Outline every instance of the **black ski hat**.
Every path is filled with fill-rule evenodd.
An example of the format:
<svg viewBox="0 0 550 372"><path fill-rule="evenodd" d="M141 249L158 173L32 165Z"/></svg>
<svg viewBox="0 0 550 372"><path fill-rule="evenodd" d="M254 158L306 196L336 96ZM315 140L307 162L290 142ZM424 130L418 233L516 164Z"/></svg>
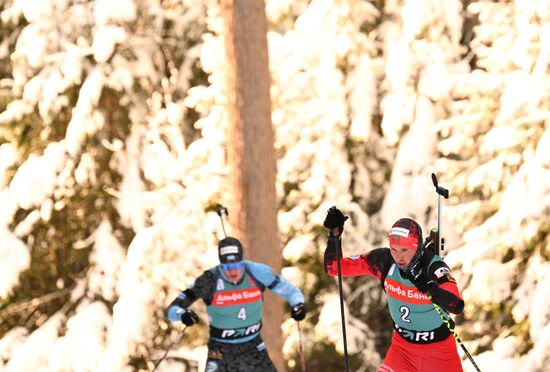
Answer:
<svg viewBox="0 0 550 372"><path fill-rule="evenodd" d="M219 259L221 263L231 263L235 262L242 261L243 257L243 249L242 245L239 240L233 237L228 236L223 239L219 241L218 246Z"/></svg>

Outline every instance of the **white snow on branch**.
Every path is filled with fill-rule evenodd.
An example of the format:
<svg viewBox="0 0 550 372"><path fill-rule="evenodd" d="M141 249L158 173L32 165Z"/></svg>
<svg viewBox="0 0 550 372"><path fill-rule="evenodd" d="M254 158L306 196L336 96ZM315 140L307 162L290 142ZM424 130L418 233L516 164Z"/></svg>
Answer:
<svg viewBox="0 0 550 372"><path fill-rule="evenodd" d="M11 293L12 289L19 283L19 276L21 272L29 268L31 259L30 252L26 245L15 235L0 223L0 298L4 298Z"/></svg>
<svg viewBox="0 0 550 372"><path fill-rule="evenodd" d="M65 137L68 154L75 156L80 150L81 145L87 135L91 135L104 126L104 119L99 113L94 110L97 106L103 89L105 77L99 66L91 72L86 79L80 89L78 100L75 107L72 112L72 116L67 128Z"/></svg>
<svg viewBox="0 0 550 372"><path fill-rule="evenodd" d="M101 27L95 33L92 46L95 60L99 63L104 63L111 57L115 50L117 44L122 44L127 38L125 30L121 27L108 25Z"/></svg>
<svg viewBox="0 0 550 372"><path fill-rule="evenodd" d="M120 271L116 290L119 296L113 310L113 317L112 326L109 331L107 345L98 365L98 370L122 370L133 353L137 344L143 342L151 336L150 329L152 325L149 321L154 310L153 306L159 290L150 280L143 280L152 269L153 262L150 257L161 254L158 247L158 228L151 227L141 230L135 237L129 247L127 257Z"/></svg>
<svg viewBox="0 0 550 372"><path fill-rule="evenodd" d="M123 248L113 234L112 227L108 220L103 220L94 234L95 241L90 260L93 266L88 275L89 285L89 291L94 295L101 295L106 301L114 301L118 296L116 289L120 268L123 264L126 255Z"/></svg>
<svg viewBox="0 0 550 372"><path fill-rule="evenodd" d="M94 12L95 20L98 25L104 25L111 22L117 23L122 22L130 22L136 19L137 13L137 6L133 0L119 0L115 1L107 0L96 0L94 3Z"/></svg>
<svg viewBox="0 0 550 372"><path fill-rule="evenodd" d="M57 179L58 173L62 170L66 160L66 156L64 143L60 142L51 142L46 148L42 156L31 155L18 169L10 184L10 194L21 208L28 209L42 205L46 199L52 195L57 184Z"/></svg>
<svg viewBox="0 0 550 372"><path fill-rule="evenodd" d="M92 302L85 300L76 308L76 313L73 317L69 318L66 324L67 330L65 334L54 342L50 347L50 355L48 364L48 368L53 371L92 371L97 370L98 361L105 347L106 332L109 328L111 323L111 317L110 312L106 305L102 302Z"/></svg>
<svg viewBox="0 0 550 372"><path fill-rule="evenodd" d="M57 313L52 316L42 325L29 336L22 345L15 350L11 358L5 366L8 371L34 372L39 370L48 364L49 359L53 356L50 349L52 344L57 340L60 328L65 321L65 316L61 313Z"/></svg>

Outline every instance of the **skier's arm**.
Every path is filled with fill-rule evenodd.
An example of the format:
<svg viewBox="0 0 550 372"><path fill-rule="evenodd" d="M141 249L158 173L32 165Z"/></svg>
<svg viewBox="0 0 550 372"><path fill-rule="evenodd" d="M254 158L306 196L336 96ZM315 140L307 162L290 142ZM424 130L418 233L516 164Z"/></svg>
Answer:
<svg viewBox="0 0 550 372"><path fill-rule="evenodd" d="M182 314L186 313L189 306L199 299L201 298L206 300L210 295L215 282L214 275L209 271L205 271L195 282L191 287L183 291L176 297L165 311L167 318L171 321L180 321Z"/></svg>
<svg viewBox="0 0 550 372"><path fill-rule="evenodd" d="M344 276L348 276L369 275L375 277L380 280L382 269L389 257L389 250L383 248L375 249L370 252L366 255L348 257L344 258L340 246L340 258L341 274ZM329 236L326 249L324 253L324 264L325 272L332 277L338 275L336 249L336 239L340 239L337 237Z"/></svg>
<svg viewBox="0 0 550 372"><path fill-rule="evenodd" d="M448 266L442 261L436 261L431 265L430 270L431 278L436 285L435 285L431 294L432 300L435 303L443 307L448 311L452 313L458 314L462 312L464 307L464 302L461 296L457 285L455 279L451 276L451 272Z"/></svg>
<svg viewBox="0 0 550 372"><path fill-rule="evenodd" d="M304 296L300 289L299 289L293 285L281 275L275 274L268 265L247 261L246 264L252 275L266 287L276 294L286 299L290 306L293 306L304 303Z"/></svg>

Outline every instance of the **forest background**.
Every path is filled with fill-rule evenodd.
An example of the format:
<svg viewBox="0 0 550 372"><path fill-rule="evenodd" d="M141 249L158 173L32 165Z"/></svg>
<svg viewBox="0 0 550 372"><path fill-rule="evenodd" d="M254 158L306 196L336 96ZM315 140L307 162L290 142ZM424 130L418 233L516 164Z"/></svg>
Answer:
<svg viewBox="0 0 550 372"><path fill-rule="evenodd" d="M485 1L427 0L269 0L264 3L268 34L271 110L277 171L275 181L278 235L283 275L305 291L309 313L301 328L308 370L317 371L343 369L342 342L337 286L322 270L322 255L327 239L322 223L326 210L334 204L351 217L344 233L344 254L359 254L387 244L387 230L398 217L414 216L427 231L437 223L437 201L430 176L433 171L452 195L443 205L443 226L447 250L446 257L466 301L465 313L456 317L457 331L483 371L546 371L550 357L550 0ZM215 0L0 0L0 371L149 371L182 329L166 322L163 311L175 295L217 260L216 243L222 236L219 218L211 209L217 203L231 206L227 98L223 11ZM352 371L374 371L385 355L392 329L384 297L376 280L362 277L343 281ZM203 305L195 305L203 324L188 330L160 367L160 371L202 370L205 361L206 317ZM282 351L289 370L299 370L298 331L286 308L282 328ZM473 368L463 357L466 371Z"/></svg>

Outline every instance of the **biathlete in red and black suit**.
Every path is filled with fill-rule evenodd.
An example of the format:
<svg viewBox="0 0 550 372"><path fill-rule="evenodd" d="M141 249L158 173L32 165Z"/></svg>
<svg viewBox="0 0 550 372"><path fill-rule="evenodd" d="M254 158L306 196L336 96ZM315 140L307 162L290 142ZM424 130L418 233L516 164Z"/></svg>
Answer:
<svg viewBox="0 0 550 372"><path fill-rule="evenodd" d="M343 258L340 250L341 275L346 276L368 275L377 278L386 292L390 314L394 324L395 331L392 337L391 344L383 363L379 368L378 372L395 372L441 371L452 372L463 371L454 338L432 303L438 304L443 314L454 328L449 313L459 314L465 305L449 268L441 258L423 247L422 232L418 223L408 218L401 218L393 225L389 233L389 248L377 248L364 255ZM323 225L329 229L328 243L324 256L324 269L329 276L338 276L337 266L336 243L341 237L346 216L334 206L328 212Z"/></svg>

